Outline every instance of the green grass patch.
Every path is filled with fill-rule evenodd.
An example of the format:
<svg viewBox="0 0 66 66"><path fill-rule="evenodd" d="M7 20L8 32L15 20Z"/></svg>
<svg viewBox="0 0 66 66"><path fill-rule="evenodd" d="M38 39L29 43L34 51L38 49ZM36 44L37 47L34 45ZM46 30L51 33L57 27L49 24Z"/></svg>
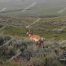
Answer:
<svg viewBox="0 0 66 66"><path fill-rule="evenodd" d="M64 23L66 19L66 16L62 16L64 17L60 17L48 18L41 18L41 20L35 24L34 25L33 24L31 28L30 26L31 31L33 31L35 35L36 34L37 34L48 39L56 37L55 36L56 34L58 38L61 39L66 39L66 35L65 37L66 33L66 27L64 30L65 32L58 33L54 32L51 31L54 29L59 29L64 26L66 26L65 24L60 26L58 25L60 24L54 25L51 23L58 23L56 22L63 23ZM4 34L7 34L15 36L16 35L21 37L25 37L26 36L26 32L29 30L24 28L26 26L22 27L23 28L16 26L18 27L8 26L6 28L2 30ZM20 24L29 25L37 19L38 18L32 17L30 17L26 18L28 17L24 17L22 18L18 19L20 18L17 19ZM14 19L15 21L16 24L16 18ZM48 31L47 32L47 30L48 30Z"/></svg>

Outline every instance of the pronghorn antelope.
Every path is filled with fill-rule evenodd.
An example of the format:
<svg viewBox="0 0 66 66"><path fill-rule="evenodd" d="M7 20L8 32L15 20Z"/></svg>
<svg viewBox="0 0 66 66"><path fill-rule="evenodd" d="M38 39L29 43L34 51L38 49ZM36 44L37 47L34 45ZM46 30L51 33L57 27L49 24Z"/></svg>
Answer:
<svg viewBox="0 0 66 66"><path fill-rule="evenodd" d="M38 35L36 35L29 31L28 33L27 31L27 34L29 38L29 40L36 43L36 45L38 45L40 47L44 47L44 40L46 39Z"/></svg>

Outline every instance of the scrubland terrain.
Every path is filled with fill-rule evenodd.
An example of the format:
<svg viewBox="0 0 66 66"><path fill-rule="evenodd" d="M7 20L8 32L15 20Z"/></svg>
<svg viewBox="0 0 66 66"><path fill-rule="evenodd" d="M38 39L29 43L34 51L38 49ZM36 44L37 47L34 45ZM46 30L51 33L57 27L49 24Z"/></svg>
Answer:
<svg viewBox="0 0 66 66"><path fill-rule="evenodd" d="M38 17L2 17L1 15L0 20L0 65L3 66L64 66L66 65L65 61L66 63L66 16L58 17L45 17L47 18L43 17L41 17L40 16L41 20L33 25L28 29L26 29L26 26L31 24L32 23L37 19L40 18ZM34 34L37 34L43 37L44 38L45 38L44 48L40 47L41 48L37 47L36 43L32 42L28 39L27 38L26 32L30 29Z"/></svg>

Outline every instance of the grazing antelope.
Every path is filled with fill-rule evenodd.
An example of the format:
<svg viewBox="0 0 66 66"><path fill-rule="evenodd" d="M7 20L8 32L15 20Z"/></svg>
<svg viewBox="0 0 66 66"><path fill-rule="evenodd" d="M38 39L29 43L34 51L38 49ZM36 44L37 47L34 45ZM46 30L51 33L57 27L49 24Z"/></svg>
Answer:
<svg viewBox="0 0 66 66"><path fill-rule="evenodd" d="M40 48L42 46L44 49L44 38L38 35L34 35L30 30L28 33L27 31L27 34L29 38L29 40L31 40L33 42L37 43L36 46L37 44Z"/></svg>

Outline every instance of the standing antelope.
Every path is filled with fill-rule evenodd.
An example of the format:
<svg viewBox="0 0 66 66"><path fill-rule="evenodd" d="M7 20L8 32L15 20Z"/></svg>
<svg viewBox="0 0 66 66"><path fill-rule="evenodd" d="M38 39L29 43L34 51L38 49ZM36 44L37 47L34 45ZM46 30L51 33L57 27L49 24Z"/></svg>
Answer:
<svg viewBox="0 0 66 66"><path fill-rule="evenodd" d="M44 47L44 38L38 35L34 35L33 33L29 31L28 33L27 31L27 34L29 38L29 40L31 40L33 42L37 43L36 46L37 44L40 48L41 46Z"/></svg>

